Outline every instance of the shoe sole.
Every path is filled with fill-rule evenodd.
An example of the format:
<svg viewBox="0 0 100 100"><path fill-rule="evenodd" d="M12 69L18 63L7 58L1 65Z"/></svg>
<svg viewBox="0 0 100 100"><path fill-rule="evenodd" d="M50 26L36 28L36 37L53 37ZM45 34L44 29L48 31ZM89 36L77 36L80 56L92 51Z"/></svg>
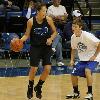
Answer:
<svg viewBox="0 0 100 100"><path fill-rule="evenodd" d="M32 100L32 98L30 99L26 99L28 100Z"/></svg>
<svg viewBox="0 0 100 100"><path fill-rule="evenodd" d="M33 96L31 98L27 97L29 99L27 100L32 100Z"/></svg>
<svg viewBox="0 0 100 100"><path fill-rule="evenodd" d="M90 99L86 98L84 99L87 100L93 100L93 98Z"/></svg>
<svg viewBox="0 0 100 100"><path fill-rule="evenodd" d="M66 97L66 99L77 99L81 97L79 96L77 97Z"/></svg>

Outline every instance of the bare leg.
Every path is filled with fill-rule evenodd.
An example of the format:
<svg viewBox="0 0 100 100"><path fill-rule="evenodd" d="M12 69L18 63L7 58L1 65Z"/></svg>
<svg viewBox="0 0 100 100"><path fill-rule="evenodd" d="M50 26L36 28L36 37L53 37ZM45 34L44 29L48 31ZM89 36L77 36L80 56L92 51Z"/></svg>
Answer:
<svg viewBox="0 0 100 100"><path fill-rule="evenodd" d="M33 90L34 80L37 69L37 67L32 67L30 68L29 77L29 82L27 94L27 96L30 100L33 96Z"/></svg>
<svg viewBox="0 0 100 100"><path fill-rule="evenodd" d="M89 69L85 69L85 73L87 81L88 92L86 97L85 98L85 99L92 100L93 100L92 89L93 78L92 77L91 70Z"/></svg>
<svg viewBox="0 0 100 100"><path fill-rule="evenodd" d="M85 73L87 81L87 86L92 86L92 82L93 82L91 71L89 69L85 69Z"/></svg>
<svg viewBox="0 0 100 100"><path fill-rule="evenodd" d="M73 87L74 93L79 93L78 88L78 77L77 76L73 76L72 74L71 78Z"/></svg>
<svg viewBox="0 0 100 100"><path fill-rule="evenodd" d="M31 67L30 69L29 76L29 80L32 80L30 81L34 80L36 72L37 72L38 67Z"/></svg>
<svg viewBox="0 0 100 100"><path fill-rule="evenodd" d="M51 69L51 65L45 65L44 68L44 70L40 77L40 81L41 80L45 81L49 74Z"/></svg>
<svg viewBox="0 0 100 100"><path fill-rule="evenodd" d="M92 76L91 71L90 69L85 69L85 73L87 81L88 93L92 93L92 86L93 80Z"/></svg>
<svg viewBox="0 0 100 100"><path fill-rule="evenodd" d="M78 86L78 77L76 76L71 75L71 79L73 87L74 86Z"/></svg>
<svg viewBox="0 0 100 100"><path fill-rule="evenodd" d="M78 90L78 77L76 76L71 75L71 79L73 87L73 91L74 89L73 94L70 94L66 96L66 99L74 98L72 99L76 98L80 98L80 92Z"/></svg>
<svg viewBox="0 0 100 100"><path fill-rule="evenodd" d="M36 97L40 99L42 98L42 93L41 95L42 91L41 88L42 90L42 86L49 74L51 69L51 65L45 65L44 68L44 70L40 77L40 79L38 83L35 87L34 89L36 93Z"/></svg>

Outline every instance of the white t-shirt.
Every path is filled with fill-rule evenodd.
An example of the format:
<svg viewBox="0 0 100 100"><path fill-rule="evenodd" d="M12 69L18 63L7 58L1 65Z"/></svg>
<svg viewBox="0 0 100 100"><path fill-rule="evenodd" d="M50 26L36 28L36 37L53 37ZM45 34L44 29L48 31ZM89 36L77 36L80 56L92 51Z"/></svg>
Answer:
<svg viewBox="0 0 100 100"><path fill-rule="evenodd" d="M84 31L82 31L82 33L80 37L76 37L76 35L74 34L72 35L71 40L71 45L72 49L77 49L78 51L78 55L80 60L83 61L88 61L95 53L98 45L100 41L98 38L97 38L92 34L88 32ZM100 53L99 53L95 60L96 61L100 62Z"/></svg>
<svg viewBox="0 0 100 100"><path fill-rule="evenodd" d="M65 7L61 5L58 6L60 7L56 7L53 5L52 4L49 8L48 6L47 15L52 15L56 17L57 16L61 16L67 14Z"/></svg>
<svg viewBox="0 0 100 100"><path fill-rule="evenodd" d="M31 8L29 6L26 16L26 17L28 20L31 16Z"/></svg>

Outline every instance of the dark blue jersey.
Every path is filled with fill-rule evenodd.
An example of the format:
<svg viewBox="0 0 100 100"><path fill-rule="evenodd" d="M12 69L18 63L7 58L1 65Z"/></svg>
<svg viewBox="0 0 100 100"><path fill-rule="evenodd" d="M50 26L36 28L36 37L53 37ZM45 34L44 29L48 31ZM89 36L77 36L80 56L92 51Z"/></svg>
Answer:
<svg viewBox="0 0 100 100"><path fill-rule="evenodd" d="M46 43L47 39L51 37L51 30L46 18L45 18L41 24L38 24L36 20L36 17L33 17L33 24L30 35L30 39L31 45L46 45Z"/></svg>

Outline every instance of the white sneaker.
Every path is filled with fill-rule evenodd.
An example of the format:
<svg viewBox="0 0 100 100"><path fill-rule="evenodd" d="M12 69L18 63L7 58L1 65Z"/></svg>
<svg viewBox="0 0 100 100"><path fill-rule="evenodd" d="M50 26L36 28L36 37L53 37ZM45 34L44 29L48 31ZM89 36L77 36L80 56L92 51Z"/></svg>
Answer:
<svg viewBox="0 0 100 100"><path fill-rule="evenodd" d="M67 99L71 99L72 98L73 99L80 98L80 92L76 93L73 92L73 93L67 95L66 98Z"/></svg>
<svg viewBox="0 0 100 100"><path fill-rule="evenodd" d="M88 100L93 100L93 95L91 93L87 93L87 96L83 99Z"/></svg>
<svg viewBox="0 0 100 100"><path fill-rule="evenodd" d="M56 52L56 49L54 48L51 49L53 50L51 51Z"/></svg>
<svg viewBox="0 0 100 100"><path fill-rule="evenodd" d="M57 66L64 66L64 63L63 62L59 62L58 61Z"/></svg>

